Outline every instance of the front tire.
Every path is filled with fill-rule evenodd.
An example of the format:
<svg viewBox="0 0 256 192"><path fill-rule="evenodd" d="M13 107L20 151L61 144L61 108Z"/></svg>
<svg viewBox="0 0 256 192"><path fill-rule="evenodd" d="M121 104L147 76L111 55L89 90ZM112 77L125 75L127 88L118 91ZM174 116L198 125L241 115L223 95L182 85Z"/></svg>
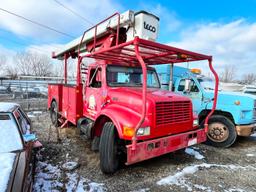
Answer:
<svg viewBox="0 0 256 192"><path fill-rule="evenodd" d="M110 174L116 172L119 166L119 161L120 159L118 153L118 135L115 129L115 127L113 123L111 122L106 122L104 125L102 133L100 139L99 149L100 155L100 167L102 172L108 174Z"/></svg>
<svg viewBox="0 0 256 192"><path fill-rule="evenodd" d="M209 118L208 127L207 139L206 144L211 145L215 147L220 147L225 148L229 147L236 141L237 135L234 123L231 120L224 116L220 115L214 115ZM203 127L204 122L203 120L203 123L201 124Z"/></svg>

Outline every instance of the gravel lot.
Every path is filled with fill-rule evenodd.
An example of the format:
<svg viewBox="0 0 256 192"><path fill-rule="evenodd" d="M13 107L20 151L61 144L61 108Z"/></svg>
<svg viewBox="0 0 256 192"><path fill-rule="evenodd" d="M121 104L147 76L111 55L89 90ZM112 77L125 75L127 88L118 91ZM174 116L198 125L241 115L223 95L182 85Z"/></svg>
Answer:
<svg viewBox="0 0 256 192"><path fill-rule="evenodd" d="M38 156L38 160L35 180L34 191L137 191L141 192L148 191L223 191L227 192L256 191L256 135L245 138L239 138L233 147L226 149L220 149L208 146L203 144L195 146L185 151L181 151L169 154L130 166L124 166L116 173L112 175L106 175L102 174L99 168L99 160L98 153L90 151L90 143L80 136L75 127L71 127L59 130L59 141L58 138L56 128L51 125L48 112L38 113L30 113L34 128L40 141L43 143L44 147ZM70 165L70 169L63 169L66 164Z"/></svg>

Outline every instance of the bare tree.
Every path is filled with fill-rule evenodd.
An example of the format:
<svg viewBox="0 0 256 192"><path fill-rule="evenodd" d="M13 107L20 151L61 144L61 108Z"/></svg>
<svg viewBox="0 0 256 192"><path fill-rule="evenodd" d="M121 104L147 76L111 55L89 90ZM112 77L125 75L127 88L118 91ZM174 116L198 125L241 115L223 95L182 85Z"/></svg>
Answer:
<svg viewBox="0 0 256 192"><path fill-rule="evenodd" d="M7 61L7 57L5 55L1 54L0 57L0 68L2 69L5 65Z"/></svg>
<svg viewBox="0 0 256 192"><path fill-rule="evenodd" d="M50 58L48 56L41 54L29 52L20 52L19 54L18 52L14 58L14 61L16 65L19 72L19 74L24 75L46 76L51 75L52 74L52 67Z"/></svg>
<svg viewBox="0 0 256 192"><path fill-rule="evenodd" d="M63 63L59 61L60 62L55 62L53 65L53 75L57 77L63 77L64 75L64 64Z"/></svg>
<svg viewBox="0 0 256 192"><path fill-rule="evenodd" d="M232 82L234 80L236 72L236 69L234 65L225 65L223 72L220 74L220 80L223 82Z"/></svg>
<svg viewBox="0 0 256 192"><path fill-rule="evenodd" d="M15 79L17 76L17 69L14 67L10 65L7 65L7 59L6 55L1 54L0 57L0 69L2 73L3 74L8 76L13 79Z"/></svg>
<svg viewBox="0 0 256 192"><path fill-rule="evenodd" d="M32 67L33 65L33 75L40 76L48 76L52 74L52 68L51 61L49 57L45 55L33 54L32 59L34 61Z"/></svg>
<svg viewBox="0 0 256 192"><path fill-rule="evenodd" d="M76 76L76 70L77 64L77 60L73 60L69 59L67 63L67 74L68 78L74 79ZM52 65L54 66L53 75L59 77L64 77L64 65L63 61L59 61L57 62L56 62Z"/></svg>
<svg viewBox="0 0 256 192"><path fill-rule="evenodd" d="M24 75L32 75L32 67L30 57L31 59L31 53L24 52L20 52L16 54L13 59L14 64L17 66L17 70L19 74Z"/></svg>
<svg viewBox="0 0 256 192"><path fill-rule="evenodd" d="M5 66L5 69L4 70L6 75L10 77L12 79L16 79L18 76L18 69L16 67L12 66Z"/></svg>
<svg viewBox="0 0 256 192"><path fill-rule="evenodd" d="M256 82L256 74L254 73L250 73L243 75L242 82L246 84L252 84Z"/></svg>

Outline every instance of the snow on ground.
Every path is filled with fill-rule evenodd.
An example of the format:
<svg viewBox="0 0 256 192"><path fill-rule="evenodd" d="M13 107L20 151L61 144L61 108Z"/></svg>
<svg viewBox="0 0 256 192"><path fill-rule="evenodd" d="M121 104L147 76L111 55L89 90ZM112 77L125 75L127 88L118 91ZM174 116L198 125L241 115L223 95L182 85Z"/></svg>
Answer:
<svg viewBox="0 0 256 192"><path fill-rule="evenodd" d="M59 168L57 166L53 166L50 164L49 164L42 162L38 162L37 164L35 176L34 191L52 191L54 190L59 191L56 189L64 187L63 186L63 184L60 180L61 176L61 172Z"/></svg>
<svg viewBox="0 0 256 192"><path fill-rule="evenodd" d="M197 159L200 160L206 158L197 151L193 148L186 148L185 150L185 154L186 153L192 156L193 156Z"/></svg>
<svg viewBox="0 0 256 192"><path fill-rule="evenodd" d="M145 188L141 189L132 191L130 192L146 192L150 191L150 188Z"/></svg>
<svg viewBox="0 0 256 192"><path fill-rule="evenodd" d="M80 192L88 191L89 192L103 192L107 190L104 187L104 185L105 184L92 182L89 180L79 176L78 173L67 173L68 183L66 185L67 192L73 192L75 188L75 191Z"/></svg>
<svg viewBox="0 0 256 192"><path fill-rule="evenodd" d="M192 191L194 187L195 188L199 190L210 191L211 191L211 188L210 187L194 184L186 179L185 177L186 175L190 175L195 173L199 170L214 168L223 168L228 170L232 170L243 169L243 170L250 169L256 170L256 168L255 167L247 166L246 167L237 165L232 165L234 164L229 165L213 164L202 163L202 164L195 165L189 166L186 167L182 170L173 175L168 176L164 178L157 182L158 185L176 185L186 187L188 191Z"/></svg>
<svg viewBox="0 0 256 192"><path fill-rule="evenodd" d="M246 190L237 188L233 188L229 189L223 191L225 192L246 192Z"/></svg>
<svg viewBox="0 0 256 192"><path fill-rule="evenodd" d="M256 137L256 132L251 135L252 137Z"/></svg>
<svg viewBox="0 0 256 192"><path fill-rule="evenodd" d="M67 169L66 171L61 169L63 166L57 166L59 165L53 166L53 165L38 161L37 165L35 179L34 187L34 191L40 191L44 192L49 191L54 191L81 192L102 192L106 191L104 184L100 183L93 182L80 176L77 172L73 171L74 172L67 172ZM76 163L72 162L71 164L73 165Z"/></svg>
<svg viewBox="0 0 256 192"><path fill-rule="evenodd" d="M28 112L27 115L29 118L35 118L36 117L33 112Z"/></svg>
<svg viewBox="0 0 256 192"><path fill-rule="evenodd" d="M78 163L73 161L68 161L70 162L67 162L62 165L62 169L68 171L72 171L76 169L77 167L78 169L79 164Z"/></svg>
<svg viewBox="0 0 256 192"><path fill-rule="evenodd" d="M10 175L12 169L16 154L12 153L1 153L0 156L0 169L1 173L0 186L0 192L2 192L6 191Z"/></svg>
<svg viewBox="0 0 256 192"><path fill-rule="evenodd" d="M40 115L44 112L40 111L34 111L32 112L36 115Z"/></svg>
<svg viewBox="0 0 256 192"><path fill-rule="evenodd" d="M256 154L252 154L250 153L245 155L248 157L254 157L255 155Z"/></svg>
<svg viewBox="0 0 256 192"><path fill-rule="evenodd" d="M35 118L39 116L44 112L42 111L30 111L32 112L28 112L27 114L29 118Z"/></svg>

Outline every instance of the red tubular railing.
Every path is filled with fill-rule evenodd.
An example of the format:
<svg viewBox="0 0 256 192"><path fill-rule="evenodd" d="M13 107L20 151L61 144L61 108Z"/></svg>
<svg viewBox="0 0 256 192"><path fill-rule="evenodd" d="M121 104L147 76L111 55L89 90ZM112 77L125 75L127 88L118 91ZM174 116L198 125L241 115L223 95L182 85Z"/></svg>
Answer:
<svg viewBox="0 0 256 192"><path fill-rule="evenodd" d="M209 67L215 78L215 84L214 97L212 109L211 111L207 116L205 120L204 129L205 127L205 131L207 134L208 130L208 122L210 117L214 112L215 108L216 110L217 101L218 91L219 79L217 74L212 65L212 58L208 60L209 63Z"/></svg>
<svg viewBox="0 0 256 192"><path fill-rule="evenodd" d="M147 81L147 68L145 63L143 59L140 54L139 49L139 45L138 38L137 36L134 40L134 43L135 53L138 60L141 65L143 74L143 78L142 93L142 112L140 120L136 126L134 131L134 135L132 139L132 149L135 150L136 146L136 141L137 143L136 136L137 130L139 129L143 122L145 118L146 112L146 99Z"/></svg>
<svg viewBox="0 0 256 192"><path fill-rule="evenodd" d="M68 56L66 52L64 55L64 84L67 84L67 62Z"/></svg>

